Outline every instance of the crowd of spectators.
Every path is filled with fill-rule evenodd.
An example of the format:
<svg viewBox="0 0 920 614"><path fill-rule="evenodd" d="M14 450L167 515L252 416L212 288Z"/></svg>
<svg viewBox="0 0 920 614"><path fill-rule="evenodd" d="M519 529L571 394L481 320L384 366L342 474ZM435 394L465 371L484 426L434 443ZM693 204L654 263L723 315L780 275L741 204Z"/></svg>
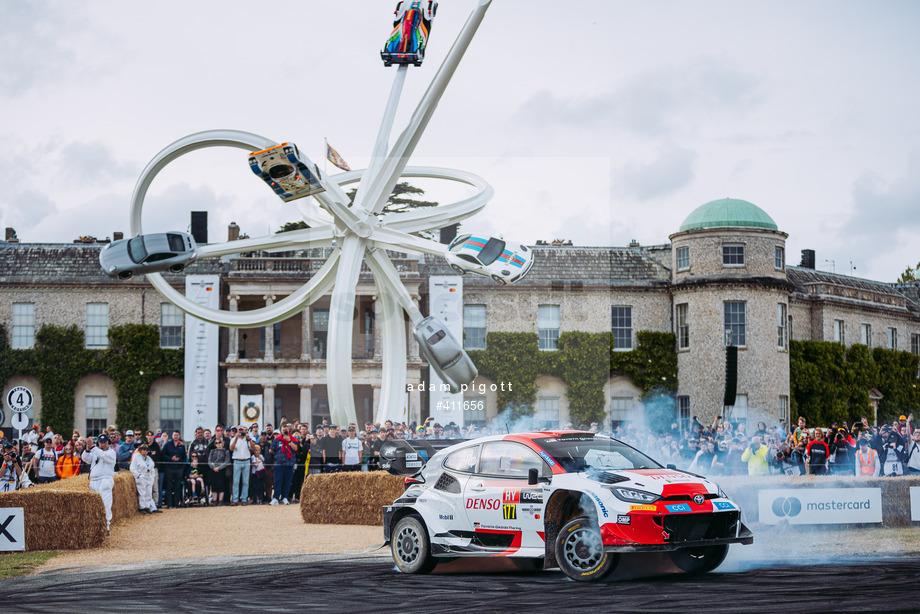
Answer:
<svg viewBox="0 0 920 614"><path fill-rule="evenodd" d="M397 439L467 439L506 431L477 426L440 425L429 419L420 425L391 422L339 425L324 423L312 430L307 423L283 420L278 430L272 424L230 427L196 428L192 440L182 441L179 431L165 432L105 429L117 457L117 470L134 472L140 489L149 488L151 505L141 511L197 505L287 504L298 501L306 474L346 471L373 471L379 469L379 450L386 441ZM744 422L733 423L719 417L707 427L695 418L683 432L676 423L664 432L623 424L607 432L664 464L704 475L852 475L866 477L920 474L920 431L913 429L913 416L902 416L890 424L869 425L868 420L811 428L801 416L795 428L761 422L749 433ZM3 441L4 462L0 470L0 491L49 482L87 472L91 469L82 455L87 439L76 430L66 442L62 435L34 428L19 443ZM601 433L603 427L595 423L575 427ZM133 462L140 453L144 460Z"/></svg>

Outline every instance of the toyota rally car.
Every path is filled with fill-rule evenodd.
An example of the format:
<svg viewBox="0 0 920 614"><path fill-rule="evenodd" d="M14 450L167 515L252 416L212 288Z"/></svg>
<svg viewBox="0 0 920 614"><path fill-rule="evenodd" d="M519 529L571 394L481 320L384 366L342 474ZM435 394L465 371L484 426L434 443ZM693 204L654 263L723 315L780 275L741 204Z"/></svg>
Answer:
<svg viewBox="0 0 920 614"><path fill-rule="evenodd" d="M549 431L485 437L437 449L438 442L396 440L385 444L381 450L381 466L395 475L407 475L405 494L383 509L384 540L389 544L397 567L404 573L427 573L437 564L459 557L500 556L518 558L521 568L560 568L570 579L582 581L598 580L610 574L621 560L640 552L666 552L676 566L688 573L704 573L719 567L732 543L752 544L754 535L742 522L740 509L715 484L702 477L664 466L618 440L588 432Z"/></svg>

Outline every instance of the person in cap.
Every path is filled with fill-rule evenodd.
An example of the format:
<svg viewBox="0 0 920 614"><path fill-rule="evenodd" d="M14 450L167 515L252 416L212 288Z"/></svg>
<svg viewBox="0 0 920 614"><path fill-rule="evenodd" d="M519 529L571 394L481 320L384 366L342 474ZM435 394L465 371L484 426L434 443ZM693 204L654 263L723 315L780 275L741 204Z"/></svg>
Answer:
<svg viewBox="0 0 920 614"><path fill-rule="evenodd" d="M125 431L124 440L118 448L116 453L117 459L117 466L118 470L129 470L133 456L138 444L135 440L135 435L134 431L129 429Z"/></svg>
<svg viewBox="0 0 920 614"><path fill-rule="evenodd" d="M860 438L858 442L858 450L855 455L855 476L865 478L878 477L881 471L881 467L880 456L877 451L869 446L869 440L865 438Z"/></svg>
<svg viewBox="0 0 920 614"><path fill-rule="evenodd" d="M53 437L47 435L43 441L43 448L36 453L32 461L33 473L36 479L36 484L42 484L56 481L58 477L56 470L57 461L60 455L53 447Z"/></svg>
<svg viewBox="0 0 920 614"><path fill-rule="evenodd" d="M152 497L153 485L156 473L155 464L149 455L149 448L148 444L142 444L137 447L137 452L133 457L130 463L130 470L135 478L136 487L138 494L138 507L141 513L162 513L157 508Z"/></svg>
<svg viewBox="0 0 920 614"><path fill-rule="evenodd" d="M117 459L115 451L110 448L110 440L107 434L102 434L97 439L98 445L94 445L92 438L87 437L86 448L81 459L91 464L90 477L90 489L100 494L103 502L106 514L106 529L108 534L112 517L112 491L114 483L114 475Z"/></svg>
<svg viewBox="0 0 920 614"><path fill-rule="evenodd" d="M361 471L361 460L364 444L356 438L356 426L349 426L348 431L348 437L342 440L341 449L342 470L348 472Z"/></svg>

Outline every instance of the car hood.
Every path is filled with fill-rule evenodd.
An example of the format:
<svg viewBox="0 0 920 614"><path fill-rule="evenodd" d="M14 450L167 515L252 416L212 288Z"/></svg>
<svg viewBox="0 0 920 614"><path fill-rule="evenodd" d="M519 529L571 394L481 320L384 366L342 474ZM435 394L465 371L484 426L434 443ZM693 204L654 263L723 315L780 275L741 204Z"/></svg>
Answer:
<svg viewBox="0 0 920 614"><path fill-rule="evenodd" d="M622 470L590 471L556 477L563 479L558 482L569 482L568 478L591 484L595 488L599 486L610 486L630 488L661 496L681 494L710 493L716 494L720 491L717 485L705 478L679 471L667 469L640 469L636 470ZM557 486L557 478L553 478L554 486Z"/></svg>

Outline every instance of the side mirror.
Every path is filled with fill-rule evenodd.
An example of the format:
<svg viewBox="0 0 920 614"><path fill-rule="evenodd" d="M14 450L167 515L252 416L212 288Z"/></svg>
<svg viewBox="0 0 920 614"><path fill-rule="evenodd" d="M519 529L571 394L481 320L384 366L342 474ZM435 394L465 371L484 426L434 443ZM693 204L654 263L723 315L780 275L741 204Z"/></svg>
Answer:
<svg viewBox="0 0 920 614"><path fill-rule="evenodd" d="M539 470L536 468L530 468L528 472L528 485L534 485L538 484L539 478Z"/></svg>
<svg viewBox="0 0 920 614"><path fill-rule="evenodd" d="M666 467L667 469L676 470L677 470L677 466L674 464L667 464Z"/></svg>

